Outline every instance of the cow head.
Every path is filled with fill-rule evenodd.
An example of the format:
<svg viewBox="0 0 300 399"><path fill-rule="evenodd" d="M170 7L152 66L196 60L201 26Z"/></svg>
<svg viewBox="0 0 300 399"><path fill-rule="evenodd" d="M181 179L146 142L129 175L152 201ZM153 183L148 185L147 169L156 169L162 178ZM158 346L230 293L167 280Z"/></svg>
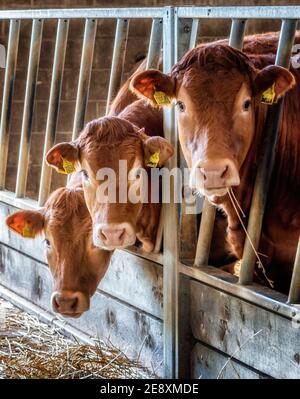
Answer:
<svg viewBox="0 0 300 399"><path fill-rule="evenodd" d="M142 197L149 182L147 170L151 166L162 166L173 153L173 147L163 138L158 136L150 137L131 123L123 119L111 116L98 119L89 123L75 142L62 143L55 146L48 152L46 159L48 163L59 171L64 170L71 172L75 170L81 171L85 198L93 223L93 241L96 246L110 250L117 248L123 248L134 244L144 227L140 224L142 213L145 209L144 204L148 199ZM152 243L144 244L144 249L150 252L153 248ZM135 201L131 199L134 192L139 193Z"/></svg>
<svg viewBox="0 0 300 399"><path fill-rule="evenodd" d="M39 234L43 234L47 259L54 281L54 288L51 300L53 311L69 317L78 317L89 308L90 298L95 292L109 265L111 253L100 249L93 245L91 234L92 227L90 217L85 204L82 190L76 189L60 188L51 195L44 208L36 211L28 210L19 211L9 216L6 220L7 225L11 230L28 239L34 238Z"/></svg>
<svg viewBox="0 0 300 399"><path fill-rule="evenodd" d="M180 62L174 66L170 75L166 75L156 70L150 70L137 74L131 82L131 89L141 97L146 98L155 106L165 105L175 99L178 112L178 124L180 141L184 156L191 171L191 186L214 201L219 197L225 196L228 188L240 185L240 171L256 135L256 130L258 122L258 110L262 111L268 105L261 105L262 101L269 103L274 103L295 85L294 76L287 70L278 66L272 65L267 66L260 70L256 69L248 57L241 52L228 46L220 45L210 45L196 48L187 53Z"/></svg>

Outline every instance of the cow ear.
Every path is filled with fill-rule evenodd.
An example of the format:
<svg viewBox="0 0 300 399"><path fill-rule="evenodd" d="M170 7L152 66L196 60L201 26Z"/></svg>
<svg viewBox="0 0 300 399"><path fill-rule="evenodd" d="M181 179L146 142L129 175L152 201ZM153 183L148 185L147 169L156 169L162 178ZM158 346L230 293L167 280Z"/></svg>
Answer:
<svg viewBox="0 0 300 399"><path fill-rule="evenodd" d="M261 95L261 101L264 103L270 104L274 103L286 93L294 87L296 83L294 75L286 69L282 67L274 65L271 65L261 70L256 76L254 82L254 96Z"/></svg>
<svg viewBox="0 0 300 399"><path fill-rule="evenodd" d="M130 89L138 96L142 98L147 99L151 101L152 105L157 106L162 106L170 104L175 95L175 81L169 76L163 73L158 70L147 70L137 74L132 78L130 85Z"/></svg>
<svg viewBox="0 0 300 399"><path fill-rule="evenodd" d="M6 223L9 228L18 234L25 238L34 238L42 232L44 224L44 217L42 211L19 211L11 215L6 218Z"/></svg>
<svg viewBox="0 0 300 399"><path fill-rule="evenodd" d="M52 149L50 149L46 155L46 161L48 165L56 169L58 173L66 174L70 174L76 171L76 164L79 159L79 152L77 147L75 143L71 142L69 143L66 142L55 145Z"/></svg>
<svg viewBox="0 0 300 399"><path fill-rule="evenodd" d="M159 136L155 136L153 137L149 137L145 140L143 142L145 161L145 165L148 167L162 167L166 162L174 153L174 149L172 145L165 139Z"/></svg>

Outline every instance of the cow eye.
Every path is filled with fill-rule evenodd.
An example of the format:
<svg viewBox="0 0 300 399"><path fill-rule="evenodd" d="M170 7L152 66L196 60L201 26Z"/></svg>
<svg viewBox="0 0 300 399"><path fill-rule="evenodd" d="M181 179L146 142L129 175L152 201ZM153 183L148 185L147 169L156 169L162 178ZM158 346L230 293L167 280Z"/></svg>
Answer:
<svg viewBox="0 0 300 399"><path fill-rule="evenodd" d="M248 99L244 101L243 105L243 109L244 111L248 111L251 105L251 101L252 100Z"/></svg>
<svg viewBox="0 0 300 399"><path fill-rule="evenodd" d="M184 112L185 110L185 104L181 101L177 101L176 104L177 107L180 112Z"/></svg>
<svg viewBox="0 0 300 399"><path fill-rule="evenodd" d="M50 248L51 245L49 240L47 239L45 239L44 242L48 249L49 248Z"/></svg>
<svg viewBox="0 0 300 399"><path fill-rule="evenodd" d="M89 180L89 178L88 174L86 170L81 170L81 172L85 180Z"/></svg>

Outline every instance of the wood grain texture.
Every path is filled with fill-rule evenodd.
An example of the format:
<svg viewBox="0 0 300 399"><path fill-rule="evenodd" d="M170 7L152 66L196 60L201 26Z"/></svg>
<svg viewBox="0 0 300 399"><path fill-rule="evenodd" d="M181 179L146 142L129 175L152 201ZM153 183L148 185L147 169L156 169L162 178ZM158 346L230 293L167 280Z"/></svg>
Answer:
<svg viewBox="0 0 300 399"><path fill-rule="evenodd" d="M191 281L191 322L193 334L197 339L213 347L258 370L275 378L300 378L300 324L297 329L291 319L285 318L240 299L196 281Z"/></svg>
<svg viewBox="0 0 300 399"><path fill-rule="evenodd" d="M267 376L263 375L257 370L250 369L245 365L240 363L226 355L216 351L198 342L194 347L192 351L191 361L192 365L192 378L197 379L261 379L268 378Z"/></svg>
<svg viewBox="0 0 300 399"><path fill-rule="evenodd" d="M161 375L162 351L162 324L161 320L139 309L103 292L98 291L92 298L90 310L78 319L68 319L68 324L91 336L111 341L113 345L120 348L131 356L135 357L139 355L142 363L148 367L153 368ZM46 265L16 251L3 245L2 244L0 262L0 284L51 313L50 300L52 280L49 269Z"/></svg>

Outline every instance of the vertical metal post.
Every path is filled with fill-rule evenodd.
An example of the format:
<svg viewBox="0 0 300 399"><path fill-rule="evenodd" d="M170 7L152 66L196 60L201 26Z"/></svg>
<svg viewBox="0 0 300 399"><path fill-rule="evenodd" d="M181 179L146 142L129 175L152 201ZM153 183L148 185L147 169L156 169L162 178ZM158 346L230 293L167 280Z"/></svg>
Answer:
<svg viewBox="0 0 300 399"><path fill-rule="evenodd" d="M215 208L211 205L207 199L205 199L202 210L201 221L198 238L194 266L199 267L208 265L209 256L212 237L214 228L214 224L216 212Z"/></svg>
<svg viewBox="0 0 300 399"><path fill-rule="evenodd" d="M299 237L296 255L294 265L292 278L288 299L288 303L295 304L299 304L300 302L300 237Z"/></svg>
<svg viewBox="0 0 300 399"><path fill-rule="evenodd" d="M255 249L258 249L260 239L263 217L272 173L275 159L275 153L277 142L281 114L283 103L283 98L270 107L267 114L265 128L265 141L262 147L266 150L259 161L257 174L253 194L247 230ZM290 64L291 51L294 41L297 25L297 20L284 20L282 24L278 47L275 64L288 68ZM240 284L250 284L253 280L253 275L256 257L247 237L244 248L239 281Z"/></svg>
<svg viewBox="0 0 300 399"><path fill-rule="evenodd" d="M17 60L18 48L19 41L20 21L18 20L11 20L10 23L7 56L5 75L3 94L0 129L0 190L4 189L7 163L9 140L9 132L11 123L13 94L15 77Z"/></svg>
<svg viewBox="0 0 300 399"><path fill-rule="evenodd" d="M108 92L106 108L106 114L110 113L109 112L110 105L118 90L120 86L121 82L124 64L125 59L127 42L129 26L129 21L126 19L118 19L117 22L113 53L111 71Z"/></svg>
<svg viewBox="0 0 300 399"><path fill-rule="evenodd" d="M177 334L177 365L176 378L190 378L191 374L191 356L193 344L192 334L190 320L190 278L181 273L178 273L177 281L178 287L177 302L178 313ZM192 262L195 252L195 244L197 240L197 215L187 213L187 205L184 199L179 208L179 215L178 236L179 240L178 257L181 262ZM195 46L197 34L198 20L186 19L179 19L175 13L175 62L178 62L187 51ZM187 166L181 150L178 149L178 164L184 176L184 170ZM178 137L178 128L176 125L175 128L176 137Z"/></svg>
<svg viewBox="0 0 300 399"><path fill-rule="evenodd" d="M241 50L243 46L243 44L245 32L247 20L235 19L233 19L232 22L231 27L229 44L230 46Z"/></svg>
<svg viewBox="0 0 300 399"><path fill-rule="evenodd" d="M197 19L193 19L192 24L190 36L189 50L193 49L196 46L197 42L198 33L199 25L199 20Z"/></svg>
<svg viewBox="0 0 300 399"><path fill-rule="evenodd" d="M179 223L179 234L180 238L179 251L179 259L183 262L189 264L193 262L195 254L198 233L197 222L197 214L189 213L187 211L189 207L186 201L188 197L185 197L181 203L179 215L180 218ZM190 46L194 47L196 38L196 36L192 37L191 38L192 28L195 24L193 19L181 18L175 18L175 62L178 62L190 48ZM183 155L181 149L179 149L179 165L183 176L184 175L184 171L187 166ZM187 192L186 187L184 187L182 191ZM176 125L176 131L178 130L178 126Z"/></svg>
<svg viewBox="0 0 300 399"><path fill-rule="evenodd" d="M155 69L159 68L159 63L162 44L163 34L163 19L153 18L150 38L147 58L146 69ZM161 206L160 218L156 238L154 253L160 253L163 239L164 213L164 203Z"/></svg>
<svg viewBox="0 0 300 399"><path fill-rule="evenodd" d="M157 69L159 66L160 52L162 44L162 40L163 22L161 19L154 18L152 22L152 25L150 38L147 58L146 69Z"/></svg>
<svg viewBox="0 0 300 399"><path fill-rule="evenodd" d="M41 45L42 40L43 20L39 19L33 20L29 57L29 61L26 85L26 89L25 96L21 135L20 150L18 164L16 188L16 197L20 198L25 196L29 161L30 146L34 108L36 88L36 83L37 79Z"/></svg>
<svg viewBox="0 0 300 399"><path fill-rule="evenodd" d="M178 253L178 209L171 194L171 202L165 209L164 242L163 267L164 305L164 365L166 378L176 378L178 367L177 363L178 345L177 339L178 325L178 273L177 269ZM163 65L164 73L169 73L174 63L174 46L175 28L174 24L175 14L175 9L172 7L165 7L164 14L163 54ZM174 107L171 106L164 109L164 131L165 137L175 146L175 154L169 161L169 168L177 167L177 145L178 141L175 132L175 122ZM174 180L171 180L170 191L174 191Z"/></svg>
<svg viewBox="0 0 300 399"><path fill-rule="evenodd" d="M203 207L201 222L198 239L195 262L195 266L199 267L204 266L208 264L209 255L211 243L214 227L214 223L216 212L215 208L211 205L207 199L205 199ZM229 41L230 46L241 50L243 46L243 41L246 25L246 20L233 20L232 22Z"/></svg>
<svg viewBox="0 0 300 399"><path fill-rule="evenodd" d="M97 27L97 20L93 19L86 19L82 50L81 61L77 94L72 138L74 140L77 138L84 125L85 116L88 99L89 88L90 86L90 80L92 68L94 49L95 40Z"/></svg>
<svg viewBox="0 0 300 399"><path fill-rule="evenodd" d="M58 22L56 40L54 59L52 77L50 92L45 138L44 147L44 159L50 148L54 145L55 141L60 101L61 93L63 72L64 66L69 24L69 20L61 19ZM49 195L50 191L52 169L43 161L42 168L38 202L39 206L43 206Z"/></svg>

